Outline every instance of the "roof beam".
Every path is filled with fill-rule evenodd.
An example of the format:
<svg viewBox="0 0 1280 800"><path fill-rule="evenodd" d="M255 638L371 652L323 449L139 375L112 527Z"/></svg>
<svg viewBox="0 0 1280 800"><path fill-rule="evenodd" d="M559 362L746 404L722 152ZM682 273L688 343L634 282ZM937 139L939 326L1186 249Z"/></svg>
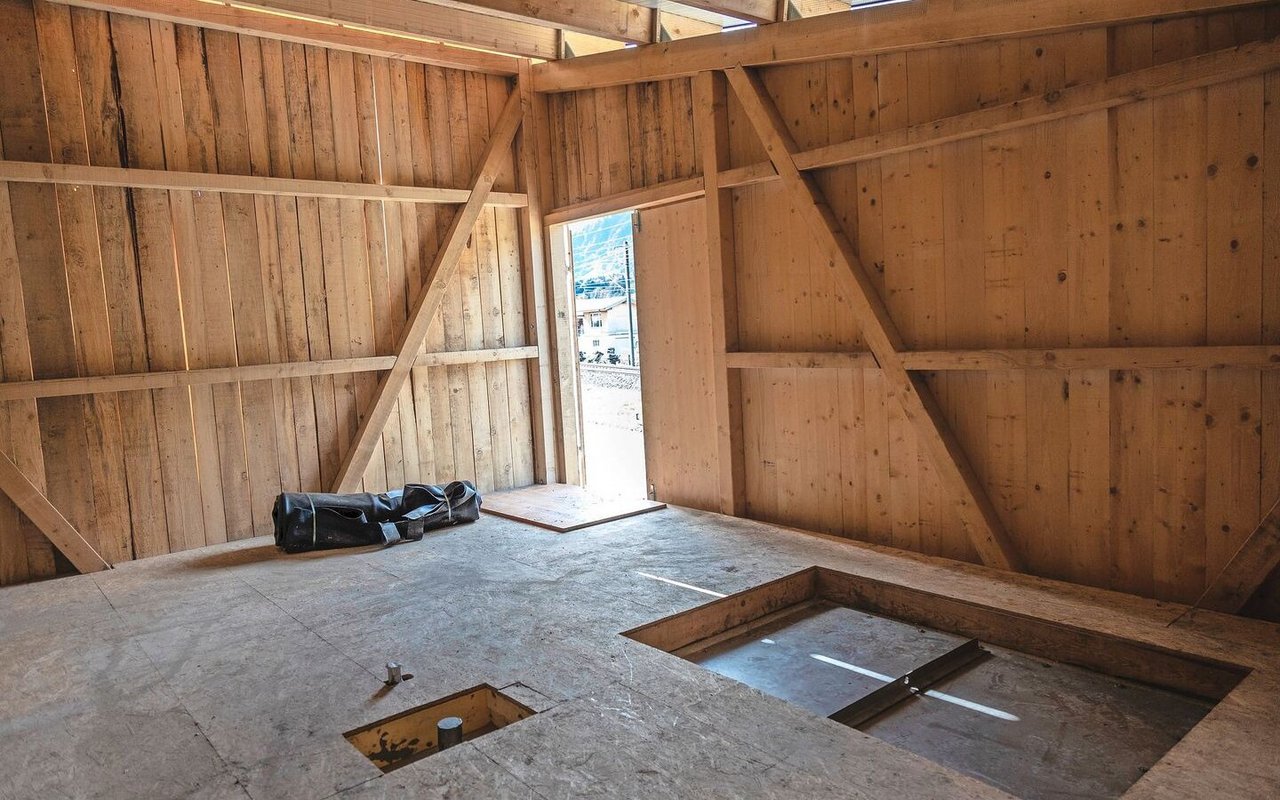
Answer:
<svg viewBox="0 0 1280 800"><path fill-rule="evenodd" d="M1023 0L1015 3L968 3L953 9L950 3L912 2L858 9L849 13L794 20L784 25L772 25L638 48L624 53L609 53L568 61L535 65L533 73L535 91L554 92L692 76L700 71L746 66L790 63L927 48L936 46L1031 35L1264 4L1260 0Z"/></svg>
<svg viewBox="0 0 1280 800"><path fill-rule="evenodd" d="M899 403L922 448L929 453L942 483L954 501L958 518L983 562L996 568L1021 571L1022 561L982 483L923 378L909 372L903 359L905 348L901 334L853 246L812 177L800 171L793 160L797 148L782 117L757 75L738 67L727 71L729 82L780 176L794 208L804 219L829 266L848 289L849 307L867 344L883 372L889 395Z"/></svg>
<svg viewBox="0 0 1280 800"><path fill-rule="evenodd" d="M365 0L251 0L247 5L296 14L310 18L364 26L375 30L405 33L487 49L497 52L544 59L556 59L557 38L554 30L524 22L515 22L481 14L436 6L414 0L378 0L372 3Z"/></svg>
<svg viewBox="0 0 1280 800"><path fill-rule="evenodd" d="M518 72L518 60L509 56L452 46L405 35L379 32L327 22L267 12L263 8L188 0L52 0L66 5L239 33L243 33L299 43L400 59L437 66L472 70L511 76Z"/></svg>
<svg viewBox="0 0 1280 800"><path fill-rule="evenodd" d="M1277 502L1210 585L1195 606L1230 613L1239 613L1268 577L1280 564L1280 502Z"/></svg>
<svg viewBox="0 0 1280 800"><path fill-rule="evenodd" d="M652 12L656 15L656 24L657 34L653 41L662 42L673 41L681 39L720 33L723 27L718 24L675 14L655 8Z"/></svg>
<svg viewBox="0 0 1280 800"><path fill-rule="evenodd" d="M650 15L647 9L622 0L423 0L431 5L471 12L476 12L512 21L571 31L629 43L645 43L650 41Z"/></svg>
<svg viewBox="0 0 1280 800"><path fill-rule="evenodd" d="M164 0L67 0L71 4L111 11L147 6L155 12L142 15L163 19L169 18L172 7L205 6L211 9L251 12L243 18L256 21L260 16L275 16L294 23L307 22L330 26L339 25L346 29L454 43L501 53L544 59L556 58L556 34L554 30L531 24L501 19L483 14L430 5L416 0L379 0L375 2L360 0L235 0L233 5L186 0L171 3Z"/></svg>
<svg viewBox="0 0 1280 800"><path fill-rule="evenodd" d="M777 7L777 0L678 0L679 4L751 22L762 23L771 23L776 21Z"/></svg>

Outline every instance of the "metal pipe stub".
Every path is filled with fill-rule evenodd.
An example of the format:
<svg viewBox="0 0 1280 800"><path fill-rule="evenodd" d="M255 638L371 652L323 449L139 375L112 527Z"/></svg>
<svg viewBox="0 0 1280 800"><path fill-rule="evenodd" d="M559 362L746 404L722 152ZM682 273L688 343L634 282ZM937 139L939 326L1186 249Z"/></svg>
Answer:
<svg viewBox="0 0 1280 800"><path fill-rule="evenodd" d="M437 722L437 734L438 750L444 750L462 743L463 739L463 720L455 716L443 718Z"/></svg>

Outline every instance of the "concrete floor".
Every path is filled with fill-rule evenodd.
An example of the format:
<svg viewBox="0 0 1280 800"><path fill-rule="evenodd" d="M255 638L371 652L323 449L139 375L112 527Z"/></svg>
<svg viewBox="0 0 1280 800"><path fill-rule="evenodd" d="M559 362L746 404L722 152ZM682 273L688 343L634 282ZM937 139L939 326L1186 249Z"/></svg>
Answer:
<svg viewBox="0 0 1280 800"><path fill-rule="evenodd" d="M1264 664L1276 627L1194 613L1167 629L1180 608L841 543L718 515L670 509L566 535L492 517L393 548L283 557L263 538L132 563L109 572L0 589L0 797L296 798L483 797L842 797L951 798L1008 797L996 789L617 633L707 601L707 595L642 576L641 572L728 594L815 564L905 583L924 582L987 602L1034 603L1050 618ZM1258 670L1134 788L1134 797L1213 785L1221 796L1259 796L1280 783L1280 766L1259 756L1277 725L1275 673ZM341 737L351 728L487 681L540 712L534 717L384 776ZM398 660L416 677L389 692L382 685L385 661ZM1220 753L1206 740L1209 719L1241 743Z"/></svg>

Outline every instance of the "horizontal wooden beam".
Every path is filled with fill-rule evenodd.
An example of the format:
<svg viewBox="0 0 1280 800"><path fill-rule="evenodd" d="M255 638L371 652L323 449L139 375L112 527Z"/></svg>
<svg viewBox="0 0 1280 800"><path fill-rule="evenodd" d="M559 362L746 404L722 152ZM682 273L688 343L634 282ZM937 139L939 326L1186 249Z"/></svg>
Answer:
<svg viewBox="0 0 1280 800"><path fill-rule="evenodd" d="M1280 564L1280 502L1277 502L1236 552L1223 570L1217 576L1195 606L1228 613L1239 613L1270 575Z"/></svg>
<svg viewBox="0 0 1280 800"><path fill-rule="evenodd" d="M726 352L726 366L731 369L747 370L754 369L878 369L879 365L872 353L868 351L859 352Z"/></svg>
<svg viewBox="0 0 1280 800"><path fill-rule="evenodd" d="M49 501L6 454L0 452L0 492L6 495L82 574L107 569L111 566L83 537L79 532Z"/></svg>
<svg viewBox="0 0 1280 800"><path fill-rule="evenodd" d="M181 387L186 386L300 378L338 374L383 371L391 369L397 357L389 355L365 357L199 369L12 382L0 382L0 401L34 398L70 396ZM539 356L537 347L530 346L419 354L414 363L414 367L423 367L535 359Z"/></svg>
<svg viewBox="0 0 1280 800"><path fill-rule="evenodd" d="M295 15L308 19L361 27L380 32L412 35L479 48L495 52L542 59L557 58L557 32L546 27L410 0L250 0L236 0L236 4Z"/></svg>
<svg viewBox="0 0 1280 800"><path fill-rule="evenodd" d="M467 201L471 191L462 189L370 184L366 183L126 168L12 161L0 161L0 181L192 191L421 203L461 204ZM487 205L520 208L528 204L524 193L492 192L486 200Z"/></svg>
<svg viewBox="0 0 1280 800"><path fill-rule="evenodd" d="M650 25L650 14L648 10L623 0L423 0L432 5L480 13L518 22L571 31L628 43L645 43L649 41Z"/></svg>
<svg viewBox="0 0 1280 800"><path fill-rule="evenodd" d="M906 369L913 371L986 371L1044 369L1063 371L1077 370L1210 369L1240 369L1271 370L1280 369L1280 346L1227 346L1128 347L929 351L904 351L899 353ZM739 369L878 369L879 365L872 352L737 352L727 354L728 366Z"/></svg>
<svg viewBox="0 0 1280 800"><path fill-rule="evenodd" d="M67 5L239 33L244 33L298 43L400 59L437 66L480 71L493 74L512 75L518 73L518 59L504 55L448 45L419 38L269 12L261 8L191 0L52 0Z"/></svg>
<svg viewBox="0 0 1280 800"><path fill-rule="evenodd" d="M668 181L595 199L570 204L556 208L544 215L544 221L547 226L587 219L625 210L646 208L693 199L704 196L704 184L702 176Z"/></svg>
<svg viewBox="0 0 1280 800"><path fill-rule="evenodd" d="M677 0L683 5L745 21L763 24L771 23L777 21L777 0Z"/></svg>
<svg viewBox="0 0 1280 800"><path fill-rule="evenodd" d="M956 4L931 2L900 3L811 18L644 47L628 51L535 65L533 75L536 92L558 92L692 76L700 71L823 60L857 55L862 56L955 44L1028 36L1264 4L1259 0L1022 0L1014 2Z"/></svg>
<svg viewBox="0 0 1280 800"><path fill-rule="evenodd" d="M539 358L539 347L529 346L431 353L420 354L414 362L414 367L423 367L531 360Z"/></svg>
<svg viewBox="0 0 1280 800"><path fill-rule="evenodd" d="M890 132L862 137L796 153L796 166L805 171L855 163L939 145L1030 126L1260 74L1280 68L1280 42L1274 39L1233 47L1036 96L907 127ZM742 187L779 179L770 162L760 162L721 172L720 184L727 187Z"/></svg>

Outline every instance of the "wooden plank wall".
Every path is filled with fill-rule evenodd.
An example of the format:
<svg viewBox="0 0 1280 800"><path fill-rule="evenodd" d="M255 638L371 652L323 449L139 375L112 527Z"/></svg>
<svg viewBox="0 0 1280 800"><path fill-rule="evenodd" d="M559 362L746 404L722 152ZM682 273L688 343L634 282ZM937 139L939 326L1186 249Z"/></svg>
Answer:
<svg viewBox="0 0 1280 800"><path fill-rule="evenodd" d="M863 257L911 349L1280 343L1280 74L1273 73L1023 129L821 171L818 182ZM1193 601L1280 494L1280 379L1268 371L1208 370L938 372L927 377L1033 573L1172 600ZM896 403L888 400L876 370L767 369L741 374L748 516L970 561L977 559ZM815 147L1025 97L1280 33L1280 14L1274 8L766 69L763 79L801 147ZM742 351L831 351L865 349L832 277L776 181L733 191L741 347ZM640 97L686 97L684 81L555 95L563 120L554 167L558 205L697 173L686 105L638 102ZM729 101L732 165L768 160L736 100ZM1261 601L1275 604L1280 581L1272 580ZM600 125L583 126L583 109L593 109ZM704 254L689 252L686 265L706 264Z"/></svg>
<svg viewBox="0 0 1280 800"><path fill-rule="evenodd" d="M553 208L667 181L701 174L693 121L692 80L680 79L549 95L549 113L552 148Z"/></svg>
<svg viewBox="0 0 1280 800"><path fill-rule="evenodd" d="M637 262L647 266L636 280L638 344L647 357L641 360L642 414L645 426L646 479L663 502L716 510L719 502L711 332L703 317L710 301L705 252L706 223L701 199L640 211L638 229L633 232Z"/></svg>
<svg viewBox="0 0 1280 800"><path fill-rule="evenodd" d="M0 183L0 380L9 381L388 354L455 207L343 200ZM27 0L0 0L0 141L4 159L463 188L512 86L502 78ZM271 532L271 504L279 491L320 490L329 484L376 385L376 373L369 373L0 403L0 445L111 563ZM409 482L472 479L484 490L534 482L527 371L521 362L416 368L363 481L374 492ZM517 209L488 209L482 214L455 283L426 345L429 352L526 345ZM0 584L47 576L59 568L48 542L0 495ZM514 170L509 166L496 189L514 191Z"/></svg>

